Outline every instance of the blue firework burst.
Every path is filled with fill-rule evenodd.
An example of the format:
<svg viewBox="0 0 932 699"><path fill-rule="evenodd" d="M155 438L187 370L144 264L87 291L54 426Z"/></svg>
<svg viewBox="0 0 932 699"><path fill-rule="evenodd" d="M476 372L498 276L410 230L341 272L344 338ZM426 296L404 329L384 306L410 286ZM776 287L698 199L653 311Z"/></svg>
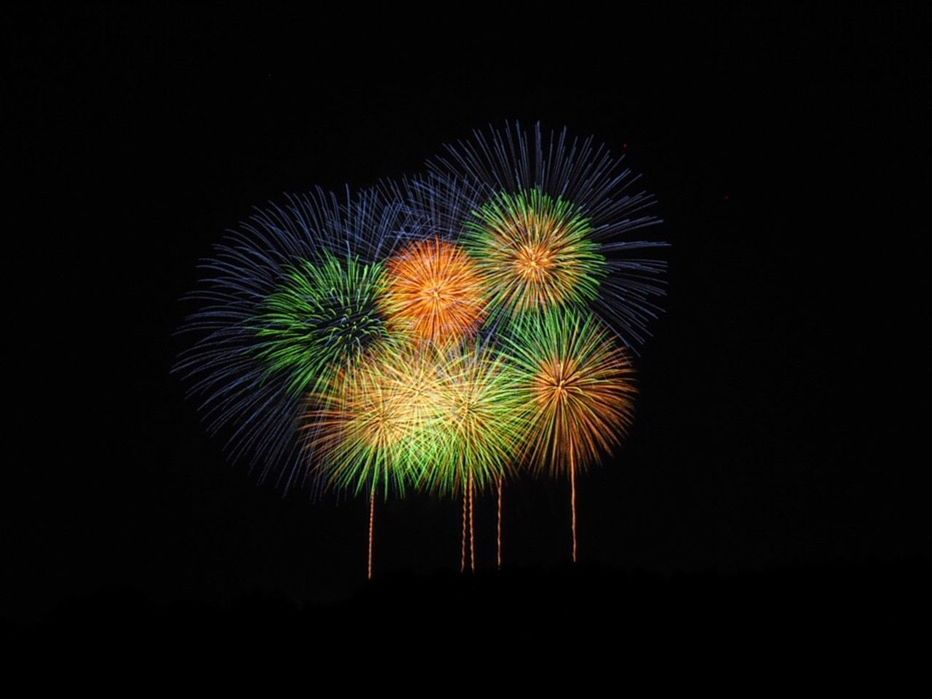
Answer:
<svg viewBox="0 0 932 699"><path fill-rule="evenodd" d="M308 481L312 461L301 435L301 419L309 400L334 370L386 335L377 302L381 289L382 263L400 239L408 237L409 215L398 199L376 189L341 196L318 189L306 195L287 196L285 204L258 209L214 247L214 255L201 263L202 276L198 289L187 297L199 306L179 331L195 337L192 345L182 353L172 370L185 378L189 395L195 398L210 433L223 433L232 459L246 461L259 471L260 481L272 476L285 489Z"/></svg>

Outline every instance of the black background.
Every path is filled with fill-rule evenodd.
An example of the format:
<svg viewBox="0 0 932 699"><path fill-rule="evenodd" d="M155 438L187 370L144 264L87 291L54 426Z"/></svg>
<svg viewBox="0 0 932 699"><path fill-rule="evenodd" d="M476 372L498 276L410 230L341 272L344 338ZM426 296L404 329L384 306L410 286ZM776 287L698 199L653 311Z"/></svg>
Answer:
<svg viewBox="0 0 932 699"><path fill-rule="evenodd" d="M343 626L339 616L402 620L410 633L460 634L445 612L464 604L488 624L506 609L523 609L521 631L556 640L570 626L596 633L601 619L639 619L646 629L662 607L676 629L715 599L728 608L713 615L765 631L789 608L808 624L857 612L897 630L916 619L910 592L921 588L929 546L923 487L926 340L919 340L926 318L929 161L916 136L929 124L929 63L922 46L923 18L902 8L824 12L780 3L780 12L742 7L676 9L649 3L621 8L434 8L426 15L383 9L269 8L251 15L222 4L134 9L118 5L8 13L4 39L3 134L15 178L5 239L7 419L1 615L34 640L138 613L151 624L254 615L264 623ZM668 310L642 354L637 424L623 449L579 484L581 567L569 571L567 484L526 481L506 491L506 573L494 575L494 506L489 497L479 512L479 579L459 579L458 505L419 497L387 504L379 511L375 585L364 585L367 504L357 500L310 502L305 492L286 495L224 458L221 441L208 438L170 367L183 342L171 336L189 309L179 298L195 285L197 261L253 206L313 187L367 186L380 178L414 173L444 144L507 118L594 135L625 156L657 197L670 259Z"/></svg>

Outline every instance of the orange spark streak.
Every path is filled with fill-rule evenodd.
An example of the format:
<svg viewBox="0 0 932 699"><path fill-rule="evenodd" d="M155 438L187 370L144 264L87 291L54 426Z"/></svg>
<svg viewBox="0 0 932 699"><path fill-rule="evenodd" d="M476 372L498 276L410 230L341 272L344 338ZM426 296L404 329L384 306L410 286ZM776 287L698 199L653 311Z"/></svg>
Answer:
<svg viewBox="0 0 932 699"><path fill-rule="evenodd" d="M476 569L475 551L474 500L474 486L472 474L470 471L469 480L469 521L470 543L470 569L474 574Z"/></svg>
<svg viewBox="0 0 932 699"><path fill-rule="evenodd" d="M374 526L375 504L375 490L373 489L370 495L369 529L368 550L368 579L371 580L373 576L373 558Z"/></svg>
<svg viewBox="0 0 932 699"><path fill-rule="evenodd" d="M576 564L577 558L577 531L576 508L576 495L575 472L575 463L572 452L570 454L570 468L571 500L572 522L572 562Z"/></svg>
<svg viewBox="0 0 932 699"><path fill-rule="evenodd" d="M502 495L503 487L502 478L500 475L497 479L497 566L500 570L502 566Z"/></svg>
<svg viewBox="0 0 932 699"><path fill-rule="evenodd" d="M467 537L467 492L464 488L463 494L462 511L462 530L461 553L461 573L465 572L466 565Z"/></svg>

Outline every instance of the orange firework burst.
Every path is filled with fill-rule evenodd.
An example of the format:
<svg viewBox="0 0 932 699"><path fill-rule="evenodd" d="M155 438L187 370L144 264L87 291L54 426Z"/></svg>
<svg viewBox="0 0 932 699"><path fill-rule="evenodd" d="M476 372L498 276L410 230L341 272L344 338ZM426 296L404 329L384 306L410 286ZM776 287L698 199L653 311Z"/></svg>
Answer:
<svg viewBox="0 0 932 699"><path fill-rule="evenodd" d="M518 330L520 341L511 343L510 350L524 378L524 386L529 398L526 409L531 413L527 453L536 468L549 468L556 473L565 473L571 468L584 468L618 443L631 422L636 388L633 382L634 372L626 353L614 343L606 330L592 318L578 318L572 314L549 315L527 319Z"/></svg>
<svg viewBox="0 0 932 699"><path fill-rule="evenodd" d="M412 333L415 337L441 344L454 343L474 332L485 316L485 287L481 276L468 254L457 245L436 238L413 242L389 260L387 286L382 306L392 329Z"/></svg>

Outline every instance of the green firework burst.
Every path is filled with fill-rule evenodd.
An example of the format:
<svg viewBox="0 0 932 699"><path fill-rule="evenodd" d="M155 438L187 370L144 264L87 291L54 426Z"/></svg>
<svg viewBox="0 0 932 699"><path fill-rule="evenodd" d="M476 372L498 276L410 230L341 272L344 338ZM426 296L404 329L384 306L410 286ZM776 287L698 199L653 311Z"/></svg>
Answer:
<svg viewBox="0 0 932 699"><path fill-rule="evenodd" d="M332 370L356 359L368 348L388 336L377 302L384 289L383 264L364 264L349 256L341 258L326 251L317 262L303 260L291 265L277 290L267 299L258 318L256 333L261 340L257 352L271 372L285 372L289 374L288 390L295 395L317 391Z"/></svg>

